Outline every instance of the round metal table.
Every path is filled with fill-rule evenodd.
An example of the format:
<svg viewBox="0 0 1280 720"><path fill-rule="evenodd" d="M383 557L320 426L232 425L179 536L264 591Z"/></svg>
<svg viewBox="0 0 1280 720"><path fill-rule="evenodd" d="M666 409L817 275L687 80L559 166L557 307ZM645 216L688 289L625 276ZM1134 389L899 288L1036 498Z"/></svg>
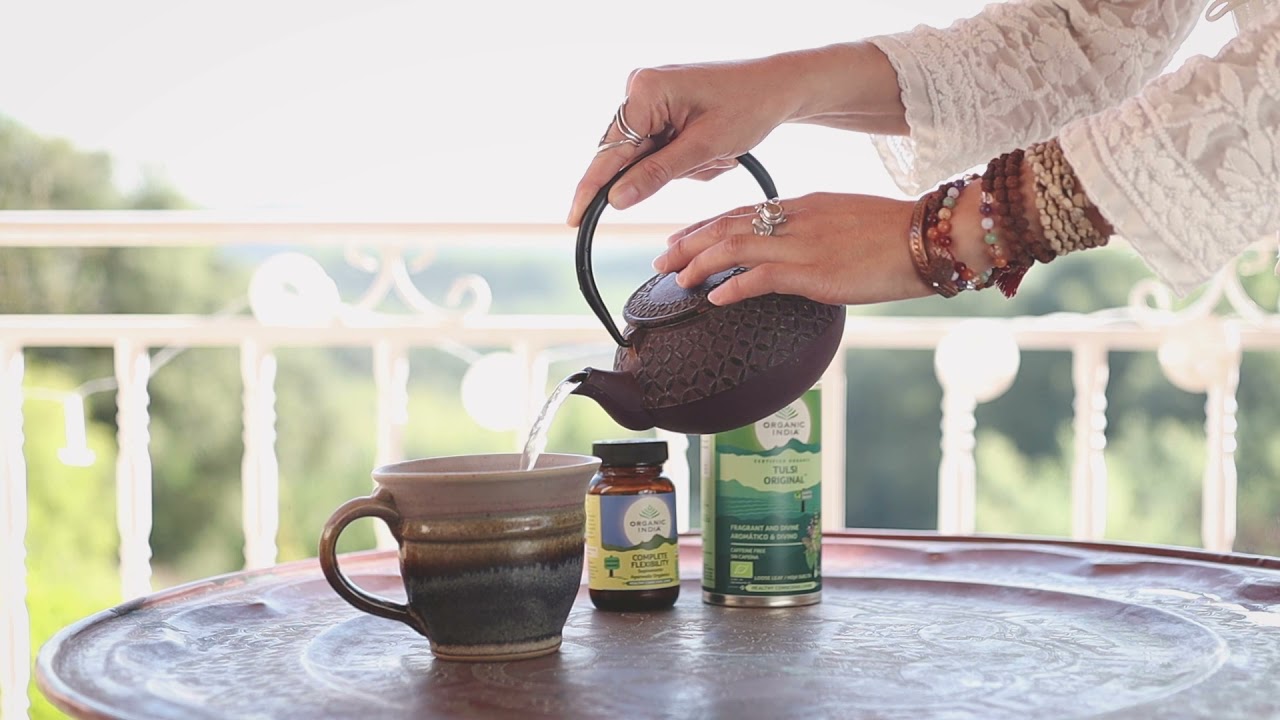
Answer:
<svg viewBox="0 0 1280 720"><path fill-rule="evenodd" d="M569 618L560 654L518 663L462 664L433 660L425 640L403 625L358 613L330 591L313 560L224 576L158 593L85 619L63 630L40 650L37 671L39 686L56 705L73 716L97 718L628 718L1022 718L1031 717L1280 718L1280 559L1156 547L1058 542L1024 538L949 538L924 534L831 534L824 538L824 599L820 605L789 609L734 609L705 605L699 600L700 549L694 536L682 543L682 595L673 611L609 614L593 609L584 591ZM394 596L400 586L394 553L359 553L345 557L345 571L371 591Z"/></svg>

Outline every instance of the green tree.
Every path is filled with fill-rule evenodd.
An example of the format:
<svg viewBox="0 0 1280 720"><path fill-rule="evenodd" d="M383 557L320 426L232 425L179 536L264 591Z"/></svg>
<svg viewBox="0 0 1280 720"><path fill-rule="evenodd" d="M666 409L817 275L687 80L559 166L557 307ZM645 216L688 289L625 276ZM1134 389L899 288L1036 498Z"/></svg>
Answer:
<svg viewBox="0 0 1280 720"><path fill-rule="evenodd" d="M980 433L975 460L980 471L977 486L976 530L981 533L1065 536L1070 534L1070 477L1057 458L1031 458L1019 452L1011 439L996 430L984 430ZM1070 448L1070 439L1067 435L1065 448Z"/></svg>
<svg viewBox="0 0 1280 720"><path fill-rule="evenodd" d="M77 149L65 140L44 138L8 118L0 116L0 209L36 210L51 209L96 209L116 207L121 204L121 196L112 181L112 161L105 153L88 153Z"/></svg>
<svg viewBox="0 0 1280 720"><path fill-rule="evenodd" d="M239 496L241 441L239 358L235 349L186 351L156 348L156 371L149 384L154 510L152 540L157 587L242 566ZM27 419L26 436L33 487L28 538L34 646L38 647L60 627L119 600L114 516L112 446L116 409L109 381L90 397L88 419L96 438L98 461L87 470L61 466L45 443L62 432L56 406L45 407ZM0 253L0 314L63 313L234 312L242 305L248 274L237 259L212 248L9 248ZM113 188L111 162L104 154L80 152L64 141L43 138L11 121L0 119L0 209L158 209L186 207L180 195L153 173L133 192L123 193ZM344 388L368 386L368 379L354 380L341 369L345 358L323 357L305 362L286 356L280 366L281 416L295 419L281 434L281 460L300 498L337 480L357 484L359 474L336 468L332 458L353 448L346 438L367 437L368 424L359 424L339 403L353 394ZM110 349L32 348L27 350L28 383L38 388L72 388L114 375ZM348 460L342 469L358 466L367 479L372 450L359 463ZM313 554L314 543L290 548L295 555ZM86 566L69 568L65 557L75 557ZM317 511L299 519L311 527ZM321 398L325 412L314 412L317 398ZM295 428L305 435L295 444Z"/></svg>

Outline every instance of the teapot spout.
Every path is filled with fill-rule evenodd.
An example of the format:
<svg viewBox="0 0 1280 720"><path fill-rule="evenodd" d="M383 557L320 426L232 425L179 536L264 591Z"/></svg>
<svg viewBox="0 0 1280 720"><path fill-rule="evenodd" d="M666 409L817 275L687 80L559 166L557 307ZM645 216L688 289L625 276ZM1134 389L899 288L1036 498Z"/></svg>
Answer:
<svg viewBox="0 0 1280 720"><path fill-rule="evenodd" d="M615 422L627 429L635 431L646 430L655 427L655 421L643 404L643 392L634 377L627 373L586 368L583 372L580 384L571 392L595 400Z"/></svg>

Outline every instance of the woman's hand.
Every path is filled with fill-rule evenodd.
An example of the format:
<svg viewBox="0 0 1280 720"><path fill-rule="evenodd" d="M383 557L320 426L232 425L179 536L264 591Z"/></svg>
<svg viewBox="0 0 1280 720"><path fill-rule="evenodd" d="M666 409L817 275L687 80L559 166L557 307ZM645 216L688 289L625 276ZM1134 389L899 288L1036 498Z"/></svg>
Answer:
<svg viewBox="0 0 1280 720"><path fill-rule="evenodd" d="M677 281L684 288L694 287L715 273L740 266L750 268L716 288L708 297L714 304L724 305L767 293L792 294L831 304L863 304L927 296L933 293L919 277L909 254L908 235L914 203L865 195L818 193L782 201L786 221L776 225L772 236L754 235L752 220L758 217L754 207L742 207L680 231L668 238L669 249L653 262L658 272L678 272Z"/></svg>
<svg viewBox="0 0 1280 720"><path fill-rule="evenodd" d="M638 163L611 189L609 201L616 209L625 209L653 195L668 182L678 178L710 179L736 165L735 157L749 151L783 122L802 122L876 133L906 133L895 71L881 52L869 43L850 43L744 61L669 66L634 71L627 82L627 99L622 109L624 121L636 135L649 139L638 145L623 142L624 134L616 123L611 123L596 154L576 188L567 223L577 226L588 203L619 170L656 144L661 147Z"/></svg>
<svg viewBox="0 0 1280 720"><path fill-rule="evenodd" d="M626 101L621 111L628 126L640 136L653 138L640 147L623 144L597 152L576 189L568 222L576 227L587 204L607 181L653 143L666 144L630 170L610 192L610 204L622 210L650 196L671 180L686 177L708 180L736 165L734 158L750 150L794 111L797 101L785 81L785 73L777 60L764 59L739 62L672 66L634 71L628 80ZM622 139L621 129L612 124L602 139L602 144Z"/></svg>

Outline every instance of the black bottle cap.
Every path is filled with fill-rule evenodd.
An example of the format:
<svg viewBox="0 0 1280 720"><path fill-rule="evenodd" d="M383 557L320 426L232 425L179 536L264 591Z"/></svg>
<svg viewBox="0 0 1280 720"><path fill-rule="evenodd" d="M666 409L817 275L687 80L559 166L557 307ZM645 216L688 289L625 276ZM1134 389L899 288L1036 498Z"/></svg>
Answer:
<svg viewBox="0 0 1280 720"><path fill-rule="evenodd" d="M664 463L668 458L668 447L666 441L653 439L622 439L598 441L593 444L593 454L601 459L603 466L656 465Z"/></svg>

